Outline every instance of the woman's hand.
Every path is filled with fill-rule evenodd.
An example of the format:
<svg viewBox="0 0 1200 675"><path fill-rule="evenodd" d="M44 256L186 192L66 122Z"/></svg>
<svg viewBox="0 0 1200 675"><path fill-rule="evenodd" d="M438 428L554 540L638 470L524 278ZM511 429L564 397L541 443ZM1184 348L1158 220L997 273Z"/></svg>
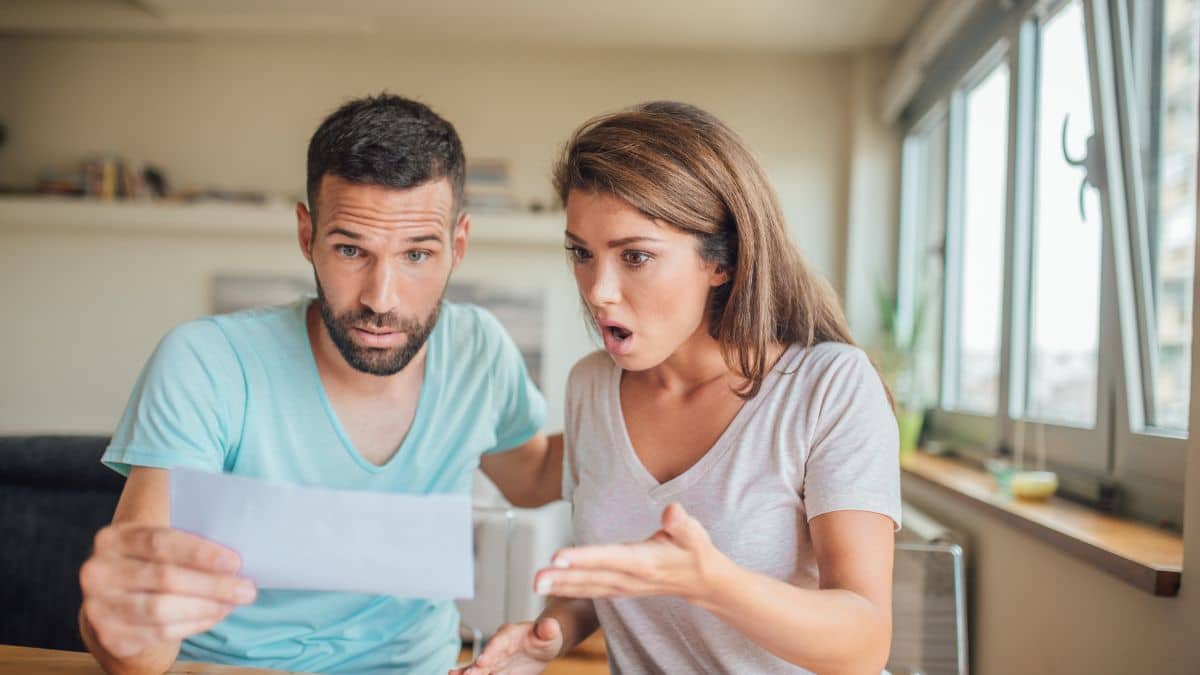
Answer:
<svg viewBox="0 0 1200 675"><path fill-rule="evenodd" d="M505 625L488 641L485 649L473 664L452 670L449 675L536 675L542 672L550 661L556 657L562 649L563 637L560 625L555 618L542 618L535 622L526 622Z"/></svg>
<svg viewBox="0 0 1200 675"><path fill-rule="evenodd" d="M535 577L536 592L562 597L587 598L630 597L670 595L703 605L715 589L715 581L730 562L712 543L707 531L677 503L671 503L662 514L662 529L643 542L613 545L590 546L565 549L554 556L552 568L540 570Z"/></svg>

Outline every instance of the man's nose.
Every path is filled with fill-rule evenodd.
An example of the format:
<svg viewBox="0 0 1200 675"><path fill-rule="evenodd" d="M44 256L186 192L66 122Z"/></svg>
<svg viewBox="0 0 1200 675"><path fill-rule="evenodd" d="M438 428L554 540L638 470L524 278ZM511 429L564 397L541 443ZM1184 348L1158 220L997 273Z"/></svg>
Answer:
<svg viewBox="0 0 1200 675"><path fill-rule="evenodd" d="M400 296L395 272L387 262L376 259L371 264L366 281L359 298L360 303L367 307L377 314L387 314L396 309Z"/></svg>

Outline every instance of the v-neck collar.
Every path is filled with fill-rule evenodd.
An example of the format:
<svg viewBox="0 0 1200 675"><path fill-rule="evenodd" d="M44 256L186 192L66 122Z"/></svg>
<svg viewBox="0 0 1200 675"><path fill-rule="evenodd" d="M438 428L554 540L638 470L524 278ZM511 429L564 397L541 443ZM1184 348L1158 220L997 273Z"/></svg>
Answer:
<svg viewBox="0 0 1200 675"><path fill-rule="evenodd" d="M633 446L626 422L620 398L620 384L624 370L613 363L609 379L607 396L615 425L618 450L637 483L645 488L650 498L657 501L663 501L680 494L699 481L736 446L735 440L778 381L781 370L794 359L794 351L802 348L794 343L783 352L765 376L759 391L754 398L744 402L741 407L711 447L694 463L680 474L664 482L659 482L644 465Z"/></svg>
<svg viewBox="0 0 1200 675"><path fill-rule="evenodd" d="M315 298L309 298L299 303L298 319L300 324L300 333L307 358L306 365L310 371L321 404L336 435L347 453L356 464L369 473L383 472L399 461L401 457L410 454L408 451L424 431L424 421L430 401L435 396L437 384L429 374L439 372L433 365L434 358L440 358L441 350L435 348L440 321L427 338L423 380L413 418L408 430L400 444L388 460L381 465L377 465L367 460L355 446L342 424L328 396L320 376L307 326L308 309Z"/></svg>

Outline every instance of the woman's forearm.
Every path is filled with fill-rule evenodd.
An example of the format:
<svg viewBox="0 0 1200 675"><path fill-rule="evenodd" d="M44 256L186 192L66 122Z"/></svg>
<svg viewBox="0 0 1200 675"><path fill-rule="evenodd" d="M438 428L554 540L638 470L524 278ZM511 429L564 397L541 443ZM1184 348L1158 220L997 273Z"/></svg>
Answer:
<svg viewBox="0 0 1200 675"><path fill-rule="evenodd" d="M880 607L861 595L844 589L804 589L746 569L725 558L713 571L708 591L692 600L694 604L708 610L764 648L789 662L822 674L879 674L886 664L891 635L890 607Z"/></svg>
<svg viewBox="0 0 1200 675"><path fill-rule="evenodd" d="M538 620L545 618L553 618L557 620L563 635L563 645L559 657L566 654L597 630L599 623L593 602L588 599L578 599L551 597Z"/></svg>

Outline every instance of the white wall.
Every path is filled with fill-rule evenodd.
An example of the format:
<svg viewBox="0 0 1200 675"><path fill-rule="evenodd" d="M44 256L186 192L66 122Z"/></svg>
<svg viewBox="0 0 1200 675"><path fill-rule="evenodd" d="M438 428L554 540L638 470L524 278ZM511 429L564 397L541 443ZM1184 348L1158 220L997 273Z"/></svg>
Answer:
<svg viewBox="0 0 1200 675"><path fill-rule="evenodd" d="M844 257L839 273L851 332L861 344L870 347L879 345L881 323L876 300L877 286L893 287L896 271L900 169L900 138L893 128L883 123L878 114L882 86L891 65L891 52L875 51L856 54L851 63L851 106L847 176L846 227L842 229Z"/></svg>
<svg viewBox="0 0 1200 675"><path fill-rule="evenodd" d="M837 169L846 150L847 58L719 52L565 50L474 47L445 40L439 53L428 45L412 50L380 40L365 43L320 37L297 43L280 38L179 41L0 38L0 116L10 128L10 144L0 152L0 183L27 183L44 166L71 167L86 152L115 151L165 166L175 184L302 193L306 141L322 118L347 99L385 89L424 100L458 127L470 158L499 157L511 160L515 189L523 201L551 199L550 165L569 133L588 117L649 99L678 98L707 107L737 128L762 158L778 188L795 235L817 268L831 276L835 270L838 202L844 179Z"/></svg>
<svg viewBox="0 0 1200 675"><path fill-rule="evenodd" d="M9 144L0 150L0 184L31 184L41 167L69 168L87 153L111 151L164 166L174 186L260 189L297 195L303 192L305 146L320 119L346 99L384 89L423 99L458 126L470 157L502 157L511 160L515 189L522 201L550 201L549 167L566 135L589 116L653 98L680 98L711 109L740 131L761 157L777 187L794 236L809 260L839 288L850 170L850 57L722 52L478 48L448 40L439 49L321 37L298 42L282 39L43 39L0 37L0 118L9 128ZM160 336L173 325L209 311L211 277L215 272L307 272L294 243L281 237L155 236L109 233L30 232L0 224L0 306L7 311L0 352L0 432L111 432L141 365ZM559 246L474 246L460 274L465 279L542 284L550 290L545 377L553 427L561 422L563 380L572 361L590 348Z"/></svg>
<svg viewBox="0 0 1200 675"><path fill-rule="evenodd" d="M1184 664L1191 664L1193 671L1200 670L1200 640L1196 639L1195 627L1200 625L1200 575L1200 440L1194 432L1190 437L1185 474L1184 534L1184 575L1181 580L1180 605L1179 611L1184 627L1177 627L1177 654ZM1200 341L1193 340L1191 363L1191 392L1200 392ZM1189 410L1189 428L1193 430L1200 429L1200 396L1191 396ZM1192 312L1192 334L1200 337L1200 312ZM1200 285L1193 283L1193 307L1200 306ZM1196 241L1195 266L1200 270L1200 240ZM1198 213L1200 213L1200 188L1196 192ZM1199 273L1193 279L1200 279Z"/></svg>

